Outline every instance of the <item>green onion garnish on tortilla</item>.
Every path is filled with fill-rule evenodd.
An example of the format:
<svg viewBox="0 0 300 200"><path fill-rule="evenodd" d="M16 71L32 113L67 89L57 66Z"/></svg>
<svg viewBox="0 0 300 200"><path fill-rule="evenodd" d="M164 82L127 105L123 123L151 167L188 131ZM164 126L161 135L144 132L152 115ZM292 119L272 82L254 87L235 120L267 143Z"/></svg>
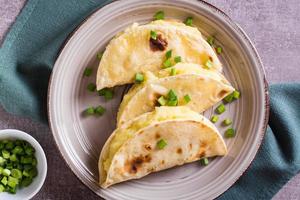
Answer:
<svg viewBox="0 0 300 200"><path fill-rule="evenodd" d="M235 130L232 128L230 128L226 130L224 136L227 138L231 138L235 136Z"/></svg>
<svg viewBox="0 0 300 200"><path fill-rule="evenodd" d="M176 74L176 68L171 68L170 75L171 76L177 75Z"/></svg>
<svg viewBox="0 0 300 200"><path fill-rule="evenodd" d="M88 68L88 66L84 71L84 76L89 77L92 73L92 68Z"/></svg>
<svg viewBox="0 0 300 200"><path fill-rule="evenodd" d="M135 78L135 82L138 83L142 83L144 81L144 77L143 74L139 73L136 73Z"/></svg>
<svg viewBox="0 0 300 200"><path fill-rule="evenodd" d="M172 57L172 50L168 50L166 53L166 59L168 59Z"/></svg>
<svg viewBox="0 0 300 200"><path fill-rule="evenodd" d="M213 115L211 118L211 122L216 123L218 121L219 117L217 115Z"/></svg>
<svg viewBox="0 0 300 200"><path fill-rule="evenodd" d="M167 102L167 99L163 96L162 96L157 100L160 106L165 106Z"/></svg>
<svg viewBox="0 0 300 200"><path fill-rule="evenodd" d="M168 95L168 100L177 100L177 96L174 90L170 89L172 90L169 91L167 97Z"/></svg>
<svg viewBox="0 0 300 200"><path fill-rule="evenodd" d="M168 100L167 105L168 106L177 106L178 104L178 100L177 99L175 100Z"/></svg>
<svg viewBox="0 0 300 200"><path fill-rule="evenodd" d="M217 114L221 114L226 111L225 105L224 104L220 104L215 110L215 111Z"/></svg>
<svg viewBox="0 0 300 200"><path fill-rule="evenodd" d="M206 166L210 163L209 162L208 158L204 158L200 159L200 161L201 165Z"/></svg>
<svg viewBox="0 0 300 200"><path fill-rule="evenodd" d="M164 139L160 139L157 143L157 148L161 150L162 149L164 149L167 144L167 143Z"/></svg>
<svg viewBox="0 0 300 200"><path fill-rule="evenodd" d="M157 33L155 31L151 30L150 33L151 38L154 40L158 39L157 38Z"/></svg>
<svg viewBox="0 0 300 200"><path fill-rule="evenodd" d="M193 24L193 18L191 17L190 17L186 18L187 19L183 22L188 26L192 26Z"/></svg>
<svg viewBox="0 0 300 200"><path fill-rule="evenodd" d="M217 54L221 54L222 52L222 47L218 46L216 49Z"/></svg>
<svg viewBox="0 0 300 200"><path fill-rule="evenodd" d="M225 120L224 119L222 124L225 126L228 126L232 124L232 120L228 118L227 117Z"/></svg>
<svg viewBox="0 0 300 200"><path fill-rule="evenodd" d="M163 68L168 68L172 66L171 60L169 59L168 59L164 61L163 64Z"/></svg>
<svg viewBox="0 0 300 200"><path fill-rule="evenodd" d="M181 62L181 56L178 56L174 57L174 62L177 63Z"/></svg>
<svg viewBox="0 0 300 200"><path fill-rule="evenodd" d="M184 97L185 102L188 103L191 101L191 98L187 93Z"/></svg>
<svg viewBox="0 0 300 200"><path fill-rule="evenodd" d="M165 15L164 17L164 12L162 11L157 11L159 12L155 13L154 18L156 20L160 20L164 19Z"/></svg>
<svg viewBox="0 0 300 200"><path fill-rule="evenodd" d="M94 92L96 89L96 85L94 83L90 83L87 85L87 88L90 92Z"/></svg>

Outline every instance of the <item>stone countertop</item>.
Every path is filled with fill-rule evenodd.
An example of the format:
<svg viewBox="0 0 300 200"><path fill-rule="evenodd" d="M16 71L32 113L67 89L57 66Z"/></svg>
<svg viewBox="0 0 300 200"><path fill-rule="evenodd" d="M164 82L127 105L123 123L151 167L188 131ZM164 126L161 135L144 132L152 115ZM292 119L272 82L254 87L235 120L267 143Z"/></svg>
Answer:
<svg viewBox="0 0 300 200"><path fill-rule="evenodd" d="M271 83L278 82L283 82L300 81L299 55L300 51L300 5L298 0L258 0L254 1L244 0L209 0L209 2L221 9L237 22L245 31L251 39L256 47L264 63L268 81ZM61 199L65 200L70 199L75 200L88 198L89 200L100 199L91 191L80 182L67 166L57 149L48 126L33 121L29 119L12 115L7 113L0 107L0 129L13 128L19 129L30 133L40 142L44 149L47 156L49 168L46 181L42 189L33 199L36 200L53 200ZM6 32L13 22L23 6L26 0L0 0L0 42L4 37ZM286 199L300 199L300 173L291 180L274 196L273 200Z"/></svg>

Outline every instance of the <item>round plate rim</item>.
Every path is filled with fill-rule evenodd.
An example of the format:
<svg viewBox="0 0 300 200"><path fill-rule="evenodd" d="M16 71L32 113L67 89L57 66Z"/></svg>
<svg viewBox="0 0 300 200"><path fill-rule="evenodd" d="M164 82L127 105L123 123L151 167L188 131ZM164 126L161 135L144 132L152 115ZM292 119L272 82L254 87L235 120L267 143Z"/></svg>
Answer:
<svg viewBox="0 0 300 200"><path fill-rule="evenodd" d="M211 8L223 15L224 18L226 18L232 27L242 35L251 48L254 54L260 70L263 77L263 83L264 97L265 101L263 105L265 110L264 115L264 120L262 128L259 132L260 139L256 146L255 151L251 160L243 170L242 168L240 175L233 179L229 185L226 190L220 192L215 198L220 196L233 186L238 179L248 170L257 154L258 151L261 146L263 140L265 135L269 119L270 106L269 87L266 77L266 75L263 63L254 45L248 36L242 28L223 11L215 6L203 0L192 0L206 5ZM49 126L57 148L60 154L68 167L73 173L83 184L86 187L92 191L97 195L96 191L86 185L82 177L78 176L75 171L70 165L69 161L65 157L65 156L62 152L62 150L58 143L58 139L55 135L54 130L54 125L51 120L50 103L50 97L52 92L51 87L54 80L54 71L57 67L57 62L63 51L65 47L77 31L91 18L97 13L114 3L117 3L126 0L115 0L109 1L109 0L104 2L104 5L98 8L93 11L78 24L75 29L70 32L64 41L59 50L56 57L56 60L49 79L47 94L47 110L48 120ZM101 196L101 197L105 198L105 195Z"/></svg>

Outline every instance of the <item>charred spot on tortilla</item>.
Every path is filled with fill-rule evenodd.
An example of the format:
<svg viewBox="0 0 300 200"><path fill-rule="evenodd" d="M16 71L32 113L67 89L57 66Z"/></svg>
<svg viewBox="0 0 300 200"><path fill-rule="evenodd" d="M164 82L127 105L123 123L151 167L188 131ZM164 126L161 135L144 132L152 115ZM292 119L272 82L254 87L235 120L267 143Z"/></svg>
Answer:
<svg viewBox="0 0 300 200"><path fill-rule="evenodd" d="M139 132L139 134L143 134L145 132L143 130Z"/></svg>
<svg viewBox="0 0 300 200"><path fill-rule="evenodd" d="M210 56L209 55L209 59L212 63L213 62L213 58Z"/></svg>
<svg viewBox="0 0 300 200"><path fill-rule="evenodd" d="M221 90L218 94L217 97L220 98L224 97L224 96L229 92L225 90Z"/></svg>
<svg viewBox="0 0 300 200"><path fill-rule="evenodd" d="M161 162L162 165L166 163L165 162L163 159Z"/></svg>
<svg viewBox="0 0 300 200"><path fill-rule="evenodd" d="M178 148L177 151L178 154L182 154L182 149L180 148Z"/></svg>
<svg viewBox="0 0 300 200"><path fill-rule="evenodd" d="M168 44L167 40L163 38L161 34L158 34L156 38L157 39L152 39L154 38L150 37L149 45L150 43L150 49L153 51L164 51L166 48Z"/></svg>
<svg viewBox="0 0 300 200"><path fill-rule="evenodd" d="M190 149L192 149L192 143L190 143L189 146Z"/></svg>
<svg viewBox="0 0 300 200"><path fill-rule="evenodd" d="M157 132L155 135L155 139L159 139L161 137L159 133Z"/></svg>
<svg viewBox="0 0 300 200"><path fill-rule="evenodd" d="M142 156L141 154L141 156L131 159L133 160L127 161L126 161L125 165L127 169L128 172L132 174L138 173L136 172L142 167L143 163L148 162L152 161L151 160L151 156L150 155Z"/></svg>
<svg viewBox="0 0 300 200"><path fill-rule="evenodd" d="M145 144L144 147L147 151L150 151L152 148L150 144Z"/></svg>

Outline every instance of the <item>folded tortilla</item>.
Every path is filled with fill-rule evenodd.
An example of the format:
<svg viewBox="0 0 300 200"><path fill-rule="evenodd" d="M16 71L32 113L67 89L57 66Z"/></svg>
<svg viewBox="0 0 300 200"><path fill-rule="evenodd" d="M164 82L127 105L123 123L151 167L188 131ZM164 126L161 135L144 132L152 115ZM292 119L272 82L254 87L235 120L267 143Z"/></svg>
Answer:
<svg viewBox="0 0 300 200"><path fill-rule="evenodd" d="M137 84L125 95L119 108L117 119L117 126L119 126L143 113L152 111L157 104L157 99L161 96L166 96L170 89L175 91L178 97L178 105L185 105L197 112L202 112L209 108L221 100L235 90L222 74L214 71L204 69L200 65L189 63L178 63L173 67L159 71L157 77L151 73L145 73L146 80L141 84ZM187 103L183 97L188 94L192 100ZM176 69L176 75L170 76L172 68Z"/></svg>
<svg viewBox="0 0 300 200"><path fill-rule="evenodd" d="M172 107L164 107L156 107L154 111L146 113L128 122L114 131L103 147L99 160L99 165L100 183L101 187L106 188L114 184L128 180L141 178L152 172L160 171L169 168L198 160L204 157L222 156L227 154L227 148L222 138L217 129L208 119L184 106ZM159 140L164 140L167 144L163 149L158 148L157 144Z"/></svg>
<svg viewBox="0 0 300 200"><path fill-rule="evenodd" d="M174 64L174 56L181 56L182 62L188 62L204 65L210 60L211 70L222 71L222 66L214 50L206 41L198 29L194 27L188 26L180 22L172 21L158 20L144 25L134 24L123 32L118 34L115 38L111 40L105 50L99 65L97 75L97 89L99 90L103 88L126 84L134 82L134 77L136 73L143 73L147 71L155 72L161 69L164 61L166 60L166 53L168 50L172 50L171 62ZM155 31L157 34L156 40L151 40L151 31Z"/></svg>

